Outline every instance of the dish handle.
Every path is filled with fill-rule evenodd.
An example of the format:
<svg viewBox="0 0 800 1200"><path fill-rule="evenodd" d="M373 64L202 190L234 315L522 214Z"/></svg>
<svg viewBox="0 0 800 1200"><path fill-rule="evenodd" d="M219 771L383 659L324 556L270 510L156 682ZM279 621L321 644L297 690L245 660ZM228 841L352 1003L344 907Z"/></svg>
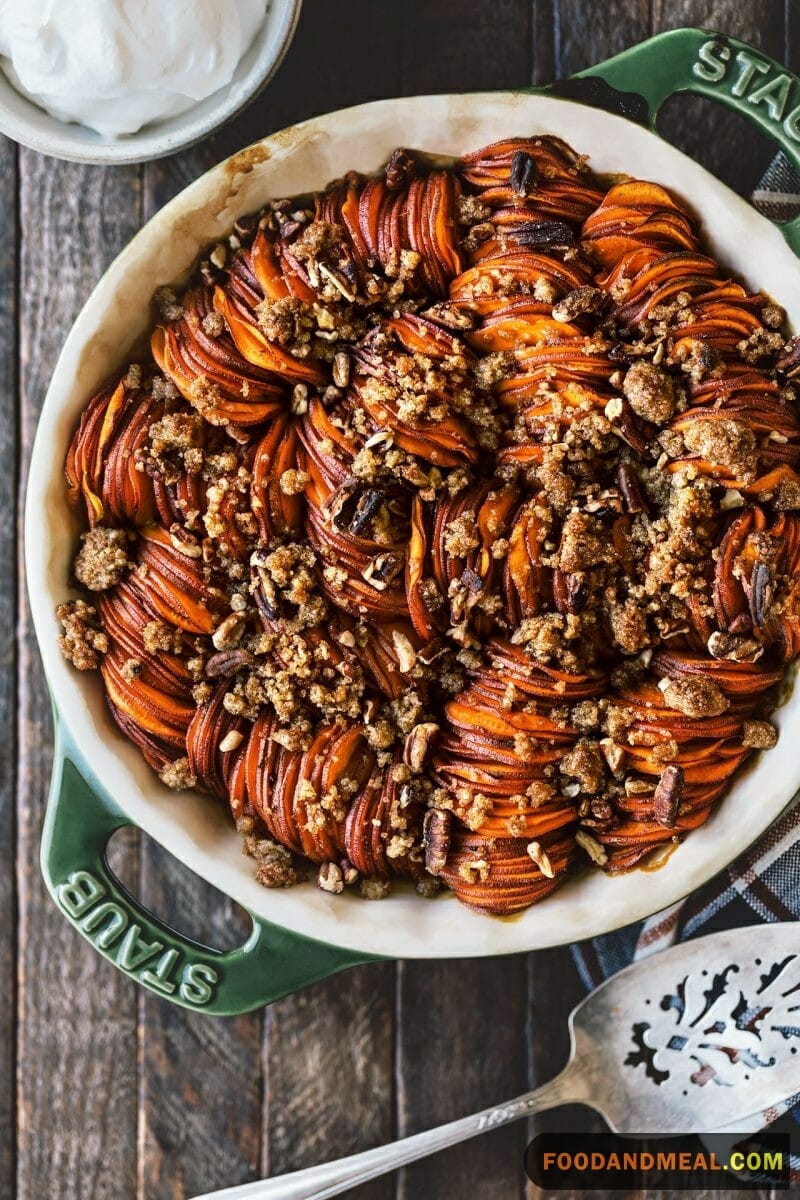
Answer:
<svg viewBox="0 0 800 1200"><path fill-rule="evenodd" d="M545 90L609 110L655 129L657 116L664 102L675 93L691 92L716 101L738 112L771 138L800 175L800 79L783 66L749 44L721 33L695 28L682 28L659 34L611 58ZM800 216L778 226L792 250L800 257Z"/></svg>
<svg viewBox="0 0 800 1200"><path fill-rule="evenodd" d="M148 910L124 888L109 866L106 851L113 832L132 823L108 796L87 781L62 723L57 721L56 754L41 848L42 869L47 887L63 915L103 956L134 981L175 1004L216 1015L233 1015L256 1009L306 985L354 965L376 960L378 956L344 950L288 931L249 912L254 928L242 947L221 953L175 931Z"/></svg>

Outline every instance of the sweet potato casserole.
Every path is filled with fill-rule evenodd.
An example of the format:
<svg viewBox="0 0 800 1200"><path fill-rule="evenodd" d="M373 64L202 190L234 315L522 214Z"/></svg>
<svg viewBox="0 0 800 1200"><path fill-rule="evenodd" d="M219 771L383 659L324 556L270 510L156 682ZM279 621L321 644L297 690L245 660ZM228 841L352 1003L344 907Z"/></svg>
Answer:
<svg viewBox="0 0 800 1200"><path fill-rule="evenodd" d="M73 567L83 597L61 605L62 648L79 670L100 669L112 716L169 788L199 788L227 800L261 883L280 888L314 874L325 892L384 896L393 877L409 877L424 896L445 885L475 910L506 914L540 901L581 865L616 873L661 857L708 817L742 761L778 736L768 716L788 664L800 651L800 429L792 378L800 368L800 346L786 339L783 310L762 294L750 294L703 249L695 219L683 202L653 182L601 182L564 142L543 136L509 139L469 154L446 170L399 149L378 178L349 174L317 195L272 202L211 249L183 291L159 291L150 346L89 401L67 457L69 495L88 520Z"/></svg>

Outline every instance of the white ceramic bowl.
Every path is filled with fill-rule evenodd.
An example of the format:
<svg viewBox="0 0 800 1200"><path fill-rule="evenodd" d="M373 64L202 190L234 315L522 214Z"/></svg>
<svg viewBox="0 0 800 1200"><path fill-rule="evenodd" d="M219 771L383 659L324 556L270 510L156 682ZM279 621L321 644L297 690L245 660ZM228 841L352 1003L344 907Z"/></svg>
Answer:
<svg viewBox="0 0 800 1200"><path fill-rule="evenodd" d="M109 140L83 125L60 121L20 94L0 71L0 131L17 142L45 154L72 161L100 164L128 164L163 157L195 143L234 116L254 99L275 73L291 41L299 18L302 0L271 0L266 16L251 46L240 61L230 83L185 112L166 120L150 124L137 133Z"/></svg>
<svg viewBox="0 0 800 1200"><path fill-rule="evenodd" d="M705 826L691 834L658 872L637 871L614 879L594 870L570 881L553 896L515 918L499 921L470 912L449 895L428 902L400 888L378 904L347 895L332 898L311 884L269 892L256 883L221 803L200 795L175 794L162 786L107 714L100 677L74 672L58 651L55 606L70 594L69 571L78 529L66 502L63 465L67 445L86 401L147 327L154 287L181 278L203 246L219 239L239 216L259 208L270 197L311 191L349 169L376 172L397 143L452 157L508 135L553 132L590 155L591 167L601 172L626 172L662 183L684 198L702 218L707 245L753 289L764 288L786 307L794 325L800 324L800 270L778 230L707 172L653 134L618 117L568 101L539 95L477 94L382 101L316 118L252 145L197 180L152 219L111 266L87 302L65 344L46 397L33 452L26 511L26 564L33 616L49 684L62 718L95 777L133 820L197 873L264 919L333 945L400 958L495 955L573 942L638 920L681 898L721 870L775 820L800 786L800 757L793 734L800 721L800 689L778 711L779 745L744 771Z"/></svg>

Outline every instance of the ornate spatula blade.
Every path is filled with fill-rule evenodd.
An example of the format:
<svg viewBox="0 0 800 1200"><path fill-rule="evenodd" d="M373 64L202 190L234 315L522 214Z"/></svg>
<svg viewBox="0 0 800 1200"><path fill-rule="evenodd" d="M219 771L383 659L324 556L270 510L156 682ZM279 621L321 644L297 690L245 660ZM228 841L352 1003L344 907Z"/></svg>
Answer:
<svg viewBox="0 0 800 1200"><path fill-rule="evenodd" d="M712 1130L777 1103L800 1088L800 923L787 923L721 932L671 949L621 972L591 995L574 1014L572 1022L576 1053L587 1088L587 1100L604 1110L615 1129L640 1132Z"/></svg>

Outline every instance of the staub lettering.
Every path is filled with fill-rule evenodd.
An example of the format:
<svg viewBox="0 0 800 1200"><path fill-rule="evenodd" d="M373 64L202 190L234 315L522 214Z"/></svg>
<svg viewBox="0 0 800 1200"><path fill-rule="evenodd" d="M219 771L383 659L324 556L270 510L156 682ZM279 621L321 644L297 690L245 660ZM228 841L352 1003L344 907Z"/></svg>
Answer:
<svg viewBox="0 0 800 1200"><path fill-rule="evenodd" d="M730 46L721 41L709 40L701 45L693 70L695 77L707 84L720 85L734 98L742 100L753 107L762 108L767 118L775 124L782 127L787 137L800 144L800 85L795 77L779 70L771 63L748 51L740 50L734 55Z"/></svg>
<svg viewBox="0 0 800 1200"><path fill-rule="evenodd" d="M165 995L177 994L184 1003L199 1007L210 1003L219 974L209 964L194 962L182 962L180 951L174 947L168 948L157 938L152 939L123 904L107 898L107 887L88 871L76 870L56 890L56 899L66 914L75 921L90 941L113 960L121 969L136 977L144 984Z"/></svg>

